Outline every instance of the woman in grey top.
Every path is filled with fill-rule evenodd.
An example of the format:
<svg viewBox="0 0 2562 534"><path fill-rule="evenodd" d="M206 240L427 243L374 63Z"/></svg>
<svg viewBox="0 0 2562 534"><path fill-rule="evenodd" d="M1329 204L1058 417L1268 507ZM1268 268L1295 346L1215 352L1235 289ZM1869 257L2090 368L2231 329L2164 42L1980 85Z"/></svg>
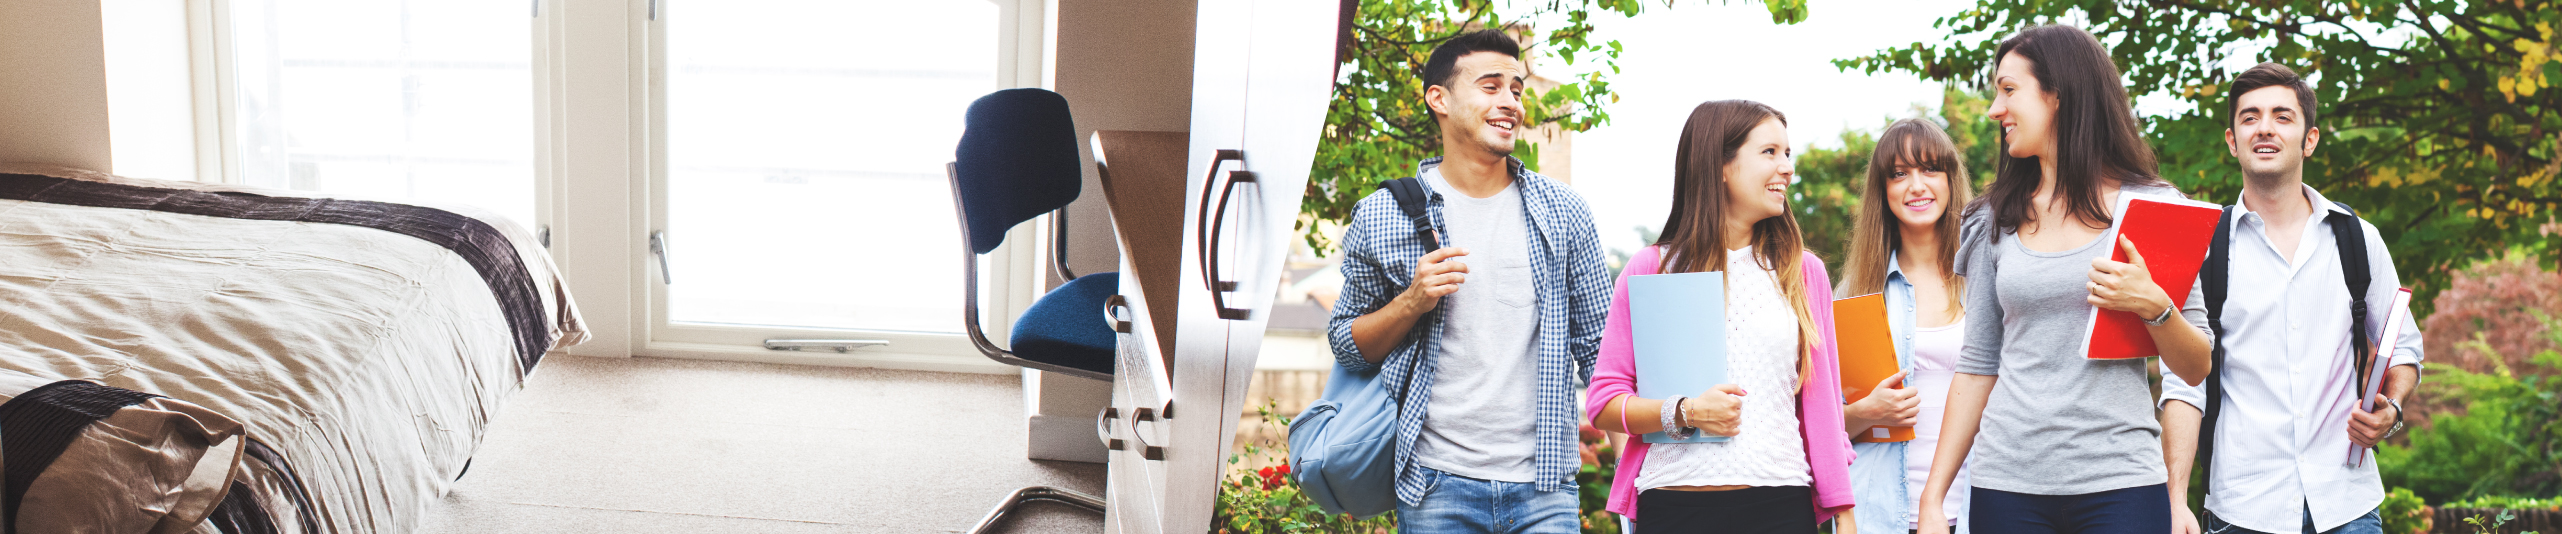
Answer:
<svg viewBox="0 0 2562 534"><path fill-rule="evenodd" d="M2145 319L2165 366L2183 377L2204 376L2210 365L2203 301L2193 290L2182 309L2150 278L2140 254L2125 240L2105 240L2119 193L2178 195L2171 185L2155 177L2155 159L2140 135L2119 75L2102 45L2079 28L2058 25L2028 28L2002 42L1996 51L1995 94L1987 115L2003 125L2003 148L1994 183L1967 208L1952 271L1966 278L1966 338L1948 394L1938 451L1920 502L1943 500L1962 460L1971 465L1973 531L1984 533L2162 533L2171 528L2167 481L2144 360L2086 360L2080 352L2092 307L2129 312ZM1948 523L1938 507L1922 507L1918 527L1922 533L1946 533ZM2126 248L2130 263L2110 261L2111 250Z"/></svg>

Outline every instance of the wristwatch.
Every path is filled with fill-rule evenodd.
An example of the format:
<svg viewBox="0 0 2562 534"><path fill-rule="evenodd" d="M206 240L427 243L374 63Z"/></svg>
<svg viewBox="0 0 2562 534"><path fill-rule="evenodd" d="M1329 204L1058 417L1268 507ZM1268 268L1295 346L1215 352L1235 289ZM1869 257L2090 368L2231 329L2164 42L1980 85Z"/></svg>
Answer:
<svg viewBox="0 0 2562 534"><path fill-rule="evenodd" d="M2164 311L2159 315L2153 318L2145 319L2144 322L2147 326L2160 326L2166 323L2169 319L2178 310L2176 305L2166 306Z"/></svg>
<svg viewBox="0 0 2562 534"><path fill-rule="evenodd" d="M2398 400L2390 397L2378 395L2384 399L2395 411L2395 418L2394 425L2380 437L2384 438L2389 438L2398 434L2404 430L2405 426L2403 420L2404 411Z"/></svg>

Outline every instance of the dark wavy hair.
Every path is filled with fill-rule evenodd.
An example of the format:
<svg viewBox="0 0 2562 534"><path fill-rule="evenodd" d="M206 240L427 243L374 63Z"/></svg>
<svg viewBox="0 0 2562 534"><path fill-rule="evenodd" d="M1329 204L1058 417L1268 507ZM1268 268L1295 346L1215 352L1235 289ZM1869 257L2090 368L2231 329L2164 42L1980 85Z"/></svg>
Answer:
<svg viewBox="0 0 2562 534"><path fill-rule="evenodd" d="M2121 75L2104 46L2086 31L2067 25L2045 25L2023 29L1998 45L1994 70L2014 53L2027 60L2041 88L2059 101L2054 120L2056 184L2070 214L2103 228L2113 223L2101 187L2110 178L2129 185L2171 186L2157 176L2157 158L2143 137ZM1998 228L2011 231L2032 220L2033 197L2042 180L2038 157L2017 158L2002 150L1998 155L1994 180L1968 210L1989 209Z"/></svg>
<svg viewBox="0 0 2562 534"><path fill-rule="evenodd" d="M1518 58L1522 55L1520 43L1498 29L1486 29L1455 36L1435 47L1419 74L1425 86L1451 86L1456 60L1460 57L1480 52L1494 52Z"/></svg>

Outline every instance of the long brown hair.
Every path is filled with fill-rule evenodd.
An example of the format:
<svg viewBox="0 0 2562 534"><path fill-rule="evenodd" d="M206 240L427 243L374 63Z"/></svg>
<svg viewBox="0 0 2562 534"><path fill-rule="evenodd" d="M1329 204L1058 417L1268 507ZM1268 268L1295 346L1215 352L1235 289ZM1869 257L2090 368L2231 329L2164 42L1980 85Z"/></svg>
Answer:
<svg viewBox="0 0 2562 534"><path fill-rule="evenodd" d="M1970 177L1954 142L1938 124L1925 119L1909 118L1893 122L1881 133L1868 164L1860 209L1856 213L1845 268L1837 295L1863 295L1883 291L1891 252L1902 249L1902 224L1891 212L1895 204L1885 190L1898 166L1924 169L1945 174L1948 184L1946 196L1938 200L1945 209L1933 226L1940 245L1936 260L1943 269L1953 264L1963 208L1971 202L1973 195ZM1952 274L1945 285L1947 312L1962 312L1964 280Z"/></svg>
<svg viewBox="0 0 2562 534"><path fill-rule="evenodd" d="M1743 100L1710 101L1697 106L1688 119L1677 145L1672 209L1655 244L1662 247L1660 270L1663 274L1723 271L1730 244L1724 242L1725 207L1728 200L1724 167L1734 159L1751 131L1768 119L1787 124L1783 114L1764 104ZM1753 223L1751 245L1759 267L1773 271L1775 281L1797 316L1801 340L1801 382L1812 340L1820 339L1810 311L1802 264L1804 246L1790 207L1778 215Z"/></svg>
<svg viewBox="0 0 2562 534"><path fill-rule="evenodd" d="M2113 223L2100 186L2109 178L2130 185L2171 186L2157 176L2157 160L2133 114L2124 81L2107 50L2091 34L2071 25L2046 25L2024 29L2001 43L1995 52L1996 63L2015 52L2029 61L2031 73L2043 90L2054 95L2059 103L2053 120L2057 192L2071 215L2104 228ZM1996 178L1977 203L1990 208L1997 228L2010 231L2033 219L2035 192L2043 178L2037 157L2014 158L2004 149L1997 156Z"/></svg>

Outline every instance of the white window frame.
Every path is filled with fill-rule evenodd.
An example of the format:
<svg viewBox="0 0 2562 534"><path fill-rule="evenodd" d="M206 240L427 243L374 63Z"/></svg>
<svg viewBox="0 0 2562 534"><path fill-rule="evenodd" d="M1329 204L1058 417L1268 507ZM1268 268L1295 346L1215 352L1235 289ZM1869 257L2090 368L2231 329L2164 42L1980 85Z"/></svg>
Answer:
<svg viewBox="0 0 2562 534"><path fill-rule="evenodd" d="M238 185L247 183L240 164L237 130L239 107L230 0L186 0L194 121L196 181ZM545 21L539 14L541 0L528 0L533 49L528 52L534 60L532 73L536 94L526 96L535 100L534 138L536 142L534 179L536 212L534 220L520 222L527 232L547 239L557 215L559 169L549 164L556 143L550 141L547 103L538 97L545 88L544 62L551 50L545 46Z"/></svg>
<svg viewBox="0 0 2562 534"><path fill-rule="evenodd" d="M649 234L669 227L665 77L665 17L677 13L670 4L685 0L639 0L643 4L636 62L646 78L642 93L645 148L633 154L640 195L631 222L635 232L631 257L644 261L631 296L638 316L633 355L796 364L843 365L980 373L1015 373L1017 368L985 358L965 335L903 331L696 324L670 320L668 284L649 246ZM984 334L1001 346L1009 346L1010 324L1037 298L1045 271L1047 224L1022 224L1010 231L1004 244L980 260L980 313ZM997 88L1047 87L1049 4L1043 0L986 0L997 5L999 13ZM861 339L889 341L886 347L858 348L846 353L769 350L763 347L766 339ZM958 271L959 246L953 251L937 251L915 261L951 263ZM670 234L670 254L684 254L684 242ZM919 221L923 224L958 224L954 221Z"/></svg>
<svg viewBox="0 0 2562 534"><path fill-rule="evenodd" d="M658 16L678 0L527 0L531 39L536 217L526 229L545 239L592 337L570 353L606 357L639 356L1003 374L1021 370L988 359L962 334L684 324L668 321L665 288L647 236L666 226L664 43ZM243 185L236 128L239 110L230 21L232 0L186 0L198 181ZM1047 288L1061 281L1048 279L1050 226L1046 216L1011 229L1004 245L981 259L981 330L1000 346L1009 346L1010 324ZM1056 0L988 0L999 7L998 87L1051 87ZM844 353L779 351L762 348L767 338L882 339L892 344ZM956 252L917 260L949 263Z"/></svg>

